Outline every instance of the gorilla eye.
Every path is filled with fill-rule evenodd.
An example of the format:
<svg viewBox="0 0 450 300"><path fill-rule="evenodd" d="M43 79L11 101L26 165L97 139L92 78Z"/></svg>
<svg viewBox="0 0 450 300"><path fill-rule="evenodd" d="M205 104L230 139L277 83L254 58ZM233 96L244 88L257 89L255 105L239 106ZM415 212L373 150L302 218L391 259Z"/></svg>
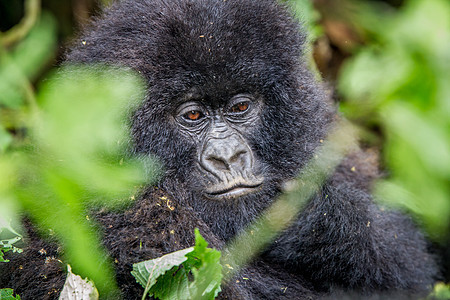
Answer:
<svg viewBox="0 0 450 300"><path fill-rule="evenodd" d="M238 113L245 112L249 107L249 102L241 102L231 107L231 112L234 113Z"/></svg>
<svg viewBox="0 0 450 300"><path fill-rule="evenodd" d="M192 101L181 104L178 108L176 114L178 121L183 124L191 126L196 125L205 119L208 113L205 107L200 103L196 101Z"/></svg>
<svg viewBox="0 0 450 300"><path fill-rule="evenodd" d="M201 118L204 115L199 111L193 110L191 111L190 111L186 113L185 113L184 117L189 120L194 121L195 121Z"/></svg>

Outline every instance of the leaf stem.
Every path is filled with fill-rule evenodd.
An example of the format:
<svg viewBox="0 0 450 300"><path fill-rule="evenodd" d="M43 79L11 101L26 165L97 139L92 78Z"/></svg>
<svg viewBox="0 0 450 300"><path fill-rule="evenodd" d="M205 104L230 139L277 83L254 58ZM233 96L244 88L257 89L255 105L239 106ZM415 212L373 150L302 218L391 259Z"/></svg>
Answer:
<svg viewBox="0 0 450 300"><path fill-rule="evenodd" d="M0 33L0 44L6 48L11 46L24 38L29 32L33 26L36 22L41 11L41 0L25 0L25 12L24 16L20 22L8 31L4 33Z"/></svg>

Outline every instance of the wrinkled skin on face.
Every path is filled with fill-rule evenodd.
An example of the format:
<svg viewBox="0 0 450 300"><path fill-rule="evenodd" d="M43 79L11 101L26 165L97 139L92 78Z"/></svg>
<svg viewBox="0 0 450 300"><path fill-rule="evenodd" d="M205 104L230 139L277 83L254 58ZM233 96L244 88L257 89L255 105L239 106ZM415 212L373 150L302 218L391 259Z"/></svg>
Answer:
<svg viewBox="0 0 450 300"><path fill-rule="evenodd" d="M224 106L215 108L200 101L193 100L185 102L179 106L176 120L182 132L192 138L196 146L198 154L198 162L197 167L203 190L203 195L211 200L226 201L232 198L237 198L255 191L263 184L264 177L261 171L257 167L257 162L246 137L255 129L260 118L261 103L251 95L240 94L233 97Z"/></svg>

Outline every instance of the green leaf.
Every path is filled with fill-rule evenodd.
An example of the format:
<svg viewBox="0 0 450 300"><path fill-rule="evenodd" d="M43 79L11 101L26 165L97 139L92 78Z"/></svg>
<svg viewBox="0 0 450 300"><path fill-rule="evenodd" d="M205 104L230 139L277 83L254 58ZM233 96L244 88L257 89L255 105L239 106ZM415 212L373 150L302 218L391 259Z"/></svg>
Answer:
<svg viewBox="0 0 450 300"><path fill-rule="evenodd" d="M60 299L83 300L98 300L99 296L98 292L93 282L72 273L70 265L67 266L68 272L67 278L62 291L60 295Z"/></svg>
<svg viewBox="0 0 450 300"><path fill-rule="evenodd" d="M169 299L173 300L182 299L194 299L189 288L189 281L188 279L189 271L183 266L179 267L174 267L159 278L154 286L152 287L151 292L152 295L160 299Z"/></svg>
<svg viewBox="0 0 450 300"><path fill-rule="evenodd" d="M4 258L4 253L5 253L10 250L6 248L1 247L3 248L0 248L0 263L3 262L9 262L9 260L5 259Z"/></svg>
<svg viewBox="0 0 450 300"><path fill-rule="evenodd" d="M49 15L44 13L40 20L23 41L18 44L11 53L0 53L0 81L0 103L7 107L18 108L23 104L24 91L24 87L37 76L42 69L54 55L54 50L56 47L56 24L54 19Z"/></svg>
<svg viewBox="0 0 450 300"><path fill-rule="evenodd" d="M125 153L129 138L129 130L126 125L126 121L134 106L143 99L143 91L142 80L133 73L122 70L100 66L85 68L70 66L54 76L42 87L38 98L43 107L42 117L36 125L35 136L41 148L47 152L50 159L45 165L57 169L61 176L74 183L78 184L86 191L93 193L91 199L102 200L98 194L107 196L101 205L108 205L121 203L125 204L123 200L129 196L129 187L144 182L145 178L145 171L140 160L135 159L128 159Z"/></svg>
<svg viewBox="0 0 450 300"><path fill-rule="evenodd" d="M14 292L12 289L6 288L4 289L0 289L0 300L19 300L21 299L19 295L16 295L16 297L13 296Z"/></svg>
<svg viewBox="0 0 450 300"><path fill-rule="evenodd" d="M436 300L441 300L450 299L450 284L446 284L442 282L439 282L434 285L433 292L426 298L431 300L433 299Z"/></svg>
<svg viewBox="0 0 450 300"><path fill-rule="evenodd" d="M199 233L198 229L195 230L196 245L192 247L165 255L159 258L134 264L132 274L136 279L145 289L142 299L146 297L147 294L156 298L163 299L214 299L220 291L220 286L222 278L222 267L220 263L220 259L221 253L215 249L207 248L208 244Z"/></svg>
<svg viewBox="0 0 450 300"><path fill-rule="evenodd" d="M11 143L13 139L12 138L10 134L0 125L0 153L4 152L8 147Z"/></svg>
<svg viewBox="0 0 450 300"><path fill-rule="evenodd" d="M192 291L193 299L214 299L221 290L220 285L222 278L222 268L220 261L221 253L215 249L207 248L208 244L200 234L198 229L195 230L196 243L194 251L188 254L188 263L191 263L193 267L192 272L194 276L194 281L190 284L190 288Z"/></svg>
<svg viewBox="0 0 450 300"><path fill-rule="evenodd" d="M43 12L39 20L24 40L17 45L11 55L11 57L14 61L16 65L25 76L31 80L33 80L40 71L54 55L54 51L57 46L57 26L56 21L53 16L45 12Z"/></svg>
<svg viewBox="0 0 450 300"><path fill-rule="evenodd" d="M141 81L139 77L131 72L103 66L80 67L71 66L62 68L47 79L39 89L38 98L42 109L29 117L33 126L27 130L29 134L29 144L6 158L6 163L11 162L15 168L11 178L7 177L7 182L15 179L6 190L5 195L11 194L10 199L16 199L20 208L24 208L41 229L52 231L63 247L65 258L80 275L91 278L102 295L116 292L116 285L111 261L105 259L106 253L86 213L87 202L115 208L127 204L138 187L146 181L144 167L139 159L124 154L130 137L127 128L127 118L134 108L143 98ZM0 181L0 193L4 184ZM0 179L5 177L0 171ZM0 204L3 198L0 194Z"/></svg>
<svg viewBox="0 0 450 300"><path fill-rule="evenodd" d="M18 236L8 239L0 240L0 262L9 262L9 260L4 259L4 253L11 251L19 253L23 252L23 250L14 246L14 244L21 240L22 240L22 236L18 234ZM0 233L2 233L3 229L3 228L0 227ZM16 232L12 231L10 231L14 233Z"/></svg>
<svg viewBox="0 0 450 300"><path fill-rule="evenodd" d="M193 251L195 249L193 247L181 250L162 256L156 259L149 260L142 262L134 264L132 274L136 279L145 289L144 293L144 297L151 289L155 284L158 278L165 273L175 267L178 268L181 264L187 260L186 254Z"/></svg>
<svg viewBox="0 0 450 300"><path fill-rule="evenodd" d="M447 129L438 122L422 113L413 106L406 104L397 104L393 103L385 108L382 113L385 123L390 131L394 134L396 139L400 138L406 142L410 151L416 152L423 163L423 167L432 170L439 176L450 178L450 141L447 139L448 133Z"/></svg>
<svg viewBox="0 0 450 300"><path fill-rule="evenodd" d="M447 235L450 222L449 182L450 178L450 91L448 83L450 79L449 67L450 63L450 2L446 0L409 0L396 13L383 18L382 26L372 23L371 32L378 38L347 62L340 77L340 91L348 98L344 107L348 116L367 126L380 128L386 140L383 151L386 166L391 176L378 184L376 190L377 195L389 205L402 207L413 213L420 221L434 240L438 241Z"/></svg>

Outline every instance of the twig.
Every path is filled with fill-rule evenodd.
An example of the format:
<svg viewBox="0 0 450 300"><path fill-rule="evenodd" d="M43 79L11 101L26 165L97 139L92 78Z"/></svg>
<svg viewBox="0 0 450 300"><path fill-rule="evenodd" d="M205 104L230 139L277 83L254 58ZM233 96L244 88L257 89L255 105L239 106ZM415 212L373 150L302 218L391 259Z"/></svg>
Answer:
<svg viewBox="0 0 450 300"><path fill-rule="evenodd" d="M41 0L26 0L25 5L25 12L24 16L20 22L8 31L4 33L0 33L0 42L3 47L7 48L21 40L27 35L37 20L41 10Z"/></svg>

